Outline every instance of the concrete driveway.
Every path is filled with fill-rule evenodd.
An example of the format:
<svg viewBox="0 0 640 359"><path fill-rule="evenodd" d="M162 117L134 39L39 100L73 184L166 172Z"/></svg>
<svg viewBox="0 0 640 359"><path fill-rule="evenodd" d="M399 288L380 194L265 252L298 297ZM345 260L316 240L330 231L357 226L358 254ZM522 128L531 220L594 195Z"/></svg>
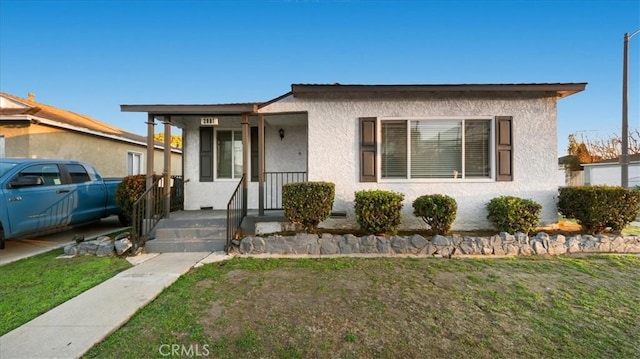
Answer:
<svg viewBox="0 0 640 359"><path fill-rule="evenodd" d="M79 227L66 231L38 237L30 237L14 240L7 240L5 249L0 251L0 265L2 265L27 257L52 250L63 246L72 241L76 234L83 236L88 240L95 237L113 232L123 228L119 222L117 216L112 216L102 220L99 222Z"/></svg>

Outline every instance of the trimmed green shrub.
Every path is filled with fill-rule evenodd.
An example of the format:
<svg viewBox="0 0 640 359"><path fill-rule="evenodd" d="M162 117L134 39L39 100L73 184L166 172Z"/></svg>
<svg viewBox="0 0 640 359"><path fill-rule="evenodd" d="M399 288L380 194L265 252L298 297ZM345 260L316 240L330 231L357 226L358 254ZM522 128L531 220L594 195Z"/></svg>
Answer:
<svg viewBox="0 0 640 359"><path fill-rule="evenodd" d="M539 203L529 199L524 199L511 196L500 196L492 199L486 206L488 213L487 218L500 232L516 233L514 232L530 233L537 228L540 222L540 214L542 207Z"/></svg>
<svg viewBox="0 0 640 359"><path fill-rule="evenodd" d="M583 187L567 187L561 188L559 193L558 208L559 212L566 217L576 219L586 232L593 234L599 233L603 231L608 227L615 231L621 231L624 227L635 219L640 209L640 191L621 187L609 186L585 186Z"/></svg>
<svg viewBox="0 0 640 359"><path fill-rule="evenodd" d="M430 227L431 231L437 234L443 235L448 233L456 217L457 203L454 198L446 195L438 194L431 195L424 195L419 197L414 200L413 205L414 210L413 214L418 217L421 217L424 222Z"/></svg>
<svg viewBox="0 0 640 359"><path fill-rule="evenodd" d="M282 202L286 217L293 223L301 224L307 231L315 232L319 223L330 216L335 194L335 184L328 182L301 182L284 184L282 190Z"/></svg>
<svg viewBox="0 0 640 359"><path fill-rule="evenodd" d="M133 175L124 177L121 183L117 187L115 193L115 202L120 208L122 212L119 216L119 219L122 224L127 226L131 225L133 217L133 205L135 201L139 199L146 189L146 174L141 174L139 175ZM154 175L154 181L160 177L159 175Z"/></svg>
<svg viewBox="0 0 640 359"><path fill-rule="evenodd" d="M368 233L379 234L395 234L401 222L401 218L402 202L404 198L404 194L381 190L364 190L355 192L355 209L356 219L362 230Z"/></svg>

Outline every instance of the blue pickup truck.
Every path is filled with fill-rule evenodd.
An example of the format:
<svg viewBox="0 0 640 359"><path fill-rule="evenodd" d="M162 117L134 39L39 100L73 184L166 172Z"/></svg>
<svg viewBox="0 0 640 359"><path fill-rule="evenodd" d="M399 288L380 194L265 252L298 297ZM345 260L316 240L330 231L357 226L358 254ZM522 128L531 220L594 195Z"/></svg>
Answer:
<svg viewBox="0 0 640 359"><path fill-rule="evenodd" d="M42 234L64 230L75 226L92 222L113 215L120 215L120 210L115 201L115 189L122 179L103 179L92 165L84 162L65 160L24 159L0 159L0 249L4 249L6 239L22 237L27 235Z"/></svg>

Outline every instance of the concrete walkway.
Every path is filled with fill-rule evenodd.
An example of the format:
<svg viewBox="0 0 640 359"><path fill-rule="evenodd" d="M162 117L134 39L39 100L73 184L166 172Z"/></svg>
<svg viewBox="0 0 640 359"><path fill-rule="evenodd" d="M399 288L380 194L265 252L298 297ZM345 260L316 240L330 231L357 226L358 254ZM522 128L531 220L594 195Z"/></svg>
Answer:
<svg viewBox="0 0 640 359"><path fill-rule="evenodd" d="M150 302L182 275L198 264L219 261L229 257L221 253L194 252L190 253L167 253L159 254L123 272L8 333L0 338L0 359L25 358L77 358L81 356L93 346L126 323L138 310Z"/></svg>

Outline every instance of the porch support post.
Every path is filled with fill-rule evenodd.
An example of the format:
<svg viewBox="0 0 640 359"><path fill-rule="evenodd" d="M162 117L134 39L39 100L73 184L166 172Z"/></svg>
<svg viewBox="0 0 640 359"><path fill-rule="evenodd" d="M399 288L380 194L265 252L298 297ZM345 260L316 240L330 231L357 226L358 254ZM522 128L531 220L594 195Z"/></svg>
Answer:
<svg viewBox="0 0 640 359"><path fill-rule="evenodd" d="M265 126L265 122L264 115L260 113L259 117L258 138L258 152L259 162L258 166L259 176L259 216L264 216L264 200L265 180L264 176L265 166L265 154L264 152L265 148L264 144L265 140L264 132Z"/></svg>
<svg viewBox="0 0 640 359"><path fill-rule="evenodd" d="M244 181L243 182L243 198L242 196L243 204L243 215L247 215L246 214L248 199L248 183L250 180L249 176L248 178L249 158L250 151L249 153L250 136L249 119L247 113L243 113L241 122L242 126L242 140L243 150L242 152L243 156L242 160Z"/></svg>
<svg viewBox="0 0 640 359"><path fill-rule="evenodd" d="M171 186L170 182L171 166L171 121L170 116L164 116L164 162L163 179L164 185L163 190L164 206L164 210L165 218L169 218L170 214L170 192Z"/></svg>
<svg viewBox="0 0 640 359"><path fill-rule="evenodd" d="M153 183L154 161L154 147L155 143L154 138L154 134L155 120L153 115L148 114L147 127L147 150L146 173L146 189L149 189Z"/></svg>
<svg viewBox="0 0 640 359"><path fill-rule="evenodd" d="M147 127L147 148L146 171L146 189L151 188L153 184L155 143L154 136L155 119L153 115L148 114ZM152 216L152 211L153 199L151 196L147 196L145 212L145 219L150 219Z"/></svg>

